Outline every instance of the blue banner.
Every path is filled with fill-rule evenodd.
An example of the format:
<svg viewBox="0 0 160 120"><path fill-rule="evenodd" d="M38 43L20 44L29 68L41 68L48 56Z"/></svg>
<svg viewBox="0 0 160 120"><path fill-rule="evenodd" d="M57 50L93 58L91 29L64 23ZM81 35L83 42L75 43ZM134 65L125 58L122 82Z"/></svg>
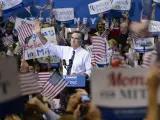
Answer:
<svg viewBox="0 0 160 120"><path fill-rule="evenodd" d="M75 14L75 19L71 21L68 21L66 24L71 27L75 27L76 23L80 20L82 23L86 21L88 21L89 24L91 28L95 27L96 24L99 19L99 15L90 15L88 7L88 4L91 3L95 2L96 0L59 0L54 0L54 8L74 8ZM38 18L40 14L40 10L35 7L37 5L43 7L43 6L48 4L49 2L49 0L45 1L39 0L23 0L23 4L22 5L17 7L18 8L9 9L11 10L4 11L4 16L7 17L13 15L15 15L22 18L31 17L31 15L26 11L24 7L28 6L32 7L31 8L32 17ZM141 0L133 0L132 2L131 9L132 10L128 11L130 15L130 18L128 18L132 21L136 21L140 20L141 12L142 8L142 4ZM127 11L118 11L112 10L104 13L111 19L114 17L122 17L122 13ZM42 17L44 18L44 22L49 16L50 12L51 11L47 10L42 13Z"/></svg>
<svg viewBox="0 0 160 120"><path fill-rule="evenodd" d="M85 76L63 76L64 80L68 81L69 83L68 87L85 87Z"/></svg>

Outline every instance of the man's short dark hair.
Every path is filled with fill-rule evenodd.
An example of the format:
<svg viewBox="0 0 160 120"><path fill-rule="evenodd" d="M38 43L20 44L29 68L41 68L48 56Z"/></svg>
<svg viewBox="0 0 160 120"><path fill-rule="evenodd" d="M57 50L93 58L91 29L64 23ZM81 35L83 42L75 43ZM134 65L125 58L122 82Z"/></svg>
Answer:
<svg viewBox="0 0 160 120"><path fill-rule="evenodd" d="M73 31L72 34L75 33L77 33L81 35L81 40L83 41L85 36L84 33L83 33L79 31Z"/></svg>

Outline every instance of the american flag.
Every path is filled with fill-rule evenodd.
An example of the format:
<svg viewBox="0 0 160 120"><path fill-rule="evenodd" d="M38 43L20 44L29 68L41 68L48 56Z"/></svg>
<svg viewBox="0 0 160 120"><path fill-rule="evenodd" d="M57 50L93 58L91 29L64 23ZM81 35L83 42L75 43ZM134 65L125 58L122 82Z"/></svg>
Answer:
<svg viewBox="0 0 160 120"><path fill-rule="evenodd" d="M103 59L106 55L106 43L104 38L99 36L94 36L90 39L92 39L92 45L93 49L92 47L92 53L91 62L93 66L94 66Z"/></svg>
<svg viewBox="0 0 160 120"><path fill-rule="evenodd" d="M33 94L40 93L42 89L40 87L38 83L39 79L37 74L30 72L28 73L21 73L19 74L20 84L20 91L22 96L25 95L29 95Z"/></svg>
<svg viewBox="0 0 160 120"><path fill-rule="evenodd" d="M133 32L129 31L129 37L132 39L134 39L132 40L136 42L139 38L138 35L137 35Z"/></svg>
<svg viewBox="0 0 160 120"><path fill-rule="evenodd" d="M24 45L25 43L26 38L32 36L33 33L32 28L33 28L32 24L29 24L25 22L23 22L21 26L20 26L16 29L18 33L18 35L19 41L21 45Z"/></svg>
<svg viewBox="0 0 160 120"><path fill-rule="evenodd" d="M15 23L16 19L15 17L11 16L9 18L9 22Z"/></svg>
<svg viewBox="0 0 160 120"><path fill-rule="evenodd" d="M79 26L78 24L79 31L85 33L83 34L88 34L86 33L90 32L90 30L87 26L87 24L80 24Z"/></svg>
<svg viewBox="0 0 160 120"><path fill-rule="evenodd" d="M46 83L43 88L42 93L41 91L42 96L46 97L48 100L52 100L65 88L68 84L68 82L63 79L59 74L55 73L53 73L53 75L51 77Z"/></svg>
<svg viewBox="0 0 160 120"><path fill-rule="evenodd" d="M101 35L102 38L106 38L109 34L110 31L107 29L105 29L103 33Z"/></svg>
<svg viewBox="0 0 160 120"><path fill-rule="evenodd" d="M2 39L4 46L8 46L14 44L13 35L8 35L10 36L3 37Z"/></svg>
<svg viewBox="0 0 160 120"><path fill-rule="evenodd" d="M44 86L51 76L51 73L49 72L40 72L38 73L39 81L38 82L41 88L45 87Z"/></svg>

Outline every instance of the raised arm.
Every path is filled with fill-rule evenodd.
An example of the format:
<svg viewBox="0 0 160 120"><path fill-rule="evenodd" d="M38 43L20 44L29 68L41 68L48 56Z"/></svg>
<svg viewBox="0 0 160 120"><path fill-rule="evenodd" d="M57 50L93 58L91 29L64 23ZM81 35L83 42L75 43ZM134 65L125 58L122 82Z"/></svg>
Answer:
<svg viewBox="0 0 160 120"><path fill-rule="evenodd" d="M39 21L36 21L35 24L35 31L37 34L39 38L43 44L44 46L47 42L47 40L41 33L41 25Z"/></svg>

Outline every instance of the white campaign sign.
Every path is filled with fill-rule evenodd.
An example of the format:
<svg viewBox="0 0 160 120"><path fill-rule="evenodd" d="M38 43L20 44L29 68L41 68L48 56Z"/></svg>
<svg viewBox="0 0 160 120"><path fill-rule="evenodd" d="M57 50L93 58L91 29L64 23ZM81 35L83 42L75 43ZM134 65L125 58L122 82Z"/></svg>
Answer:
<svg viewBox="0 0 160 120"><path fill-rule="evenodd" d="M89 4L88 5L89 10L91 15L100 13L111 10L112 6L111 2L108 0L102 0L100 1L99 1Z"/></svg>
<svg viewBox="0 0 160 120"><path fill-rule="evenodd" d="M112 5L113 5L112 9L115 10L130 10L131 6L131 0L112 0Z"/></svg>
<svg viewBox="0 0 160 120"><path fill-rule="evenodd" d="M96 2L95 2L88 5L89 10L91 15L94 14L96 14L108 11L112 9L115 10L130 10L131 4L131 0L101 0Z"/></svg>
<svg viewBox="0 0 160 120"><path fill-rule="evenodd" d="M38 36L39 35L33 34L32 38L29 40L28 44L26 44L24 48L25 50L25 60L37 58L44 57L46 57L50 55L54 55L53 54L49 49L45 49ZM44 37L50 42L48 43L57 44L55 31L54 27L48 27L50 28L45 28L41 29L41 32Z"/></svg>
<svg viewBox="0 0 160 120"><path fill-rule="evenodd" d="M154 2L159 3L160 3L160 0L153 0Z"/></svg>
<svg viewBox="0 0 160 120"><path fill-rule="evenodd" d="M112 68L108 69L93 69L92 76L92 86L91 84L92 90L92 99L95 104L99 106L105 107L116 108L125 108L142 107L146 107L148 102L147 99L148 99L147 86L146 87L147 81L146 77L148 72L148 70L147 69L139 68L121 69L123 68L115 69L110 69Z"/></svg>
<svg viewBox="0 0 160 120"><path fill-rule="evenodd" d="M133 40L134 46L134 50L137 52L147 52L152 51L154 48L154 38L152 37L150 38L139 38L138 40L134 41ZM144 50L144 45L145 47L145 51Z"/></svg>
<svg viewBox="0 0 160 120"><path fill-rule="evenodd" d="M22 0L2 0L3 10L6 10L16 6L20 4L21 2L22 4Z"/></svg>
<svg viewBox="0 0 160 120"><path fill-rule="evenodd" d="M59 9L54 9L55 17L57 21L65 21L74 20L74 9L72 8L57 8Z"/></svg>
<svg viewBox="0 0 160 120"><path fill-rule="evenodd" d="M1 65L0 70L0 103L3 102L14 99L15 98L19 96L20 94L20 90L18 76L17 62L15 58L13 57L8 57L4 58L0 58L0 67Z"/></svg>
<svg viewBox="0 0 160 120"><path fill-rule="evenodd" d="M156 21L150 20L149 27L149 31L152 32L160 32L160 22L158 21Z"/></svg>
<svg viewBox="0 0 160 120"><path fill-rule="evenodd" d="M77 28L65 28L65 36L66 40L68 37L68 33L70 33L74 31L77 31L79 29Z"/></svg>

